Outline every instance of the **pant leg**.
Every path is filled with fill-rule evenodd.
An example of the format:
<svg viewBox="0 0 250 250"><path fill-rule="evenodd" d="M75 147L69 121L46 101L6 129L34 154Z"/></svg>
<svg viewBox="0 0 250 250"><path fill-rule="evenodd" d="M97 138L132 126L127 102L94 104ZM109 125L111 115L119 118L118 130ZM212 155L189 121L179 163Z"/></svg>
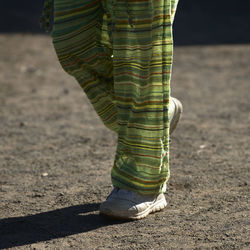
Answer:
<svg viewBox="0 0 250 250"><path fill-rule="evenodd" d="M82 0L55 0L55 22L52 35L55 48L60 62L66 71L77 79L104 123L113 130L118 132L118 144L116 157L112 173L112 182L116 186L136 191L143 194L150 194L165 191L167 180L169 176L168 157L169 150L168 146L169 123L168 119L169 89L172 61L172 41L171 18L172 9L171 0L148 0L133 2L120 0L113 4L110 0L103 0L107 3L108 15L112 21L112 26L108 24L112 42L112 46L106 46L105 38L107 34L103 29L105 25L105 14L99 2ZM113 46L113 65L111 60L112 51Z"/></svg>
<svg viewBox="0 0 250 250"><path fill-rule="evenodd" d="M118 122L118 145L114 164L111 175L113 185L122 188L138 192L145 195L163 192L166 190L166 183L169 177L169 126L168 111L170 92L170 82L172 63L172 23L173 3L176 7L176 1L170 0L142 0L138 1L122 0L117 0L108 6L114 22L114 29L112 33L113 48L114 86L114 90L118 112L117 116Z"/></svg>
<svg viewBox="0 0 250 250"><path fill-rule="evenodd" d="M76 78L91 102L100 117L106 126L112 130L117 132L117 109L115 104L114 93L113 68L112 55L112 47L109 41L109 37L107 32L108 20L103 8L100 0L54 0L54 22L52 34L53 42L58 58L64 70L71 75Z"/></svg>

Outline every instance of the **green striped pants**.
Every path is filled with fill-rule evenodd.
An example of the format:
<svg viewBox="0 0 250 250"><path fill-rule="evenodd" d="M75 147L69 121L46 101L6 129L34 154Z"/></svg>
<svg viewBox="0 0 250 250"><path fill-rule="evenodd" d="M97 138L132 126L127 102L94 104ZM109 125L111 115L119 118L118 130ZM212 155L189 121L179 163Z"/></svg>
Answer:
<svg viewBox="0 0 250 250"><path fill-rule="evenodd" d="M173 47L172 32L172 24L178 0L54 0L54 22L52 34L53 42L58 58L64 70L76 79L88 97L93 106L105 125L110 129L118 134L118 142L116 154L111 174L113 186L134 191L144 195L160 193L166 191L166 183L169 177L169 126L168 111L170 92L170 79L171 75Z"/></svg>

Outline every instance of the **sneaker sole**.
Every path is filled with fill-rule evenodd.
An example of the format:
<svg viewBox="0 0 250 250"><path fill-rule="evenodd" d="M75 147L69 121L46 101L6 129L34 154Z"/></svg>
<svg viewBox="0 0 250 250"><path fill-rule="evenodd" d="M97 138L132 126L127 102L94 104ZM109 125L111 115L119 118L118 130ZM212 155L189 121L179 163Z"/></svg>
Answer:
<svg viewBox="0 0 250 250"><path fill-rule="evenodd" d="M174 130L175 130L180 119L183 111L183 107L180 101L177 99L173 97L171 97L175 104L175 112L172 119L170 123L170 132L168 133L172 134Z"/></svg>
<svg viewBox="0 0 250 250"><path fill-rule="evenodd" d="M106 217L115 219L126 220L137 220L142 219L149 215L150 213L154 213L159 211L163 209L167 206L167 203L164 196L164 199L159 200L155 202L155 203L150 206L145 210L133 216L128 216L116 215L112 213L105 212L105 213L100 211L100 215Z"/></svg>

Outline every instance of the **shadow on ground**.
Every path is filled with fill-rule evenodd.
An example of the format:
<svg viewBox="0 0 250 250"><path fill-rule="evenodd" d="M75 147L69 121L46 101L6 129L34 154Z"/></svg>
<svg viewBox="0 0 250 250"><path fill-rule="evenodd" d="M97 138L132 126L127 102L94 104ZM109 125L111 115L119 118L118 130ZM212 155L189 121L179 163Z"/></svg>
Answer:
<svg viewBox="0 0 250 250"><path fill-rule="evenodd" d="M95 213L99 208L100 203L91 203L93 204L78 205L55 210L28 216L2 219L0 221L0 233L1 237L0 248L3 249L35 243L49 240L86 232L110 225L124 223L127 221L121 221L109 220L100 216L99 214Z"/></svg>

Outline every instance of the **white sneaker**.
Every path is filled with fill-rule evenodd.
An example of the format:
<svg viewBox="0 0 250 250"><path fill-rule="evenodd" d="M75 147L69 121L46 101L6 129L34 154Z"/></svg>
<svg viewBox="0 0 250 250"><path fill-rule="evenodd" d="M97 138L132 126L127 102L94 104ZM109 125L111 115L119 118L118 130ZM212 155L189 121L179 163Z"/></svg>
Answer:
<svg viewBox="0 0 250 250"><path fill-rule="evenodd" d="M170 129L169 133L172 134L175 129L176 128L179 121L182 113L183 111L183 107L180 101L177 99L173 97L170 97L169 110Z"/></svg>
<svg viewBox="0 0 250 250"><path fill-rule="evenodd" d="M145 217L149 214L161 210L167 206L167 203L164 194L161 194L149 196L143 196L137 193L115 187L108 197L107 197L106 201L101 204L100 209L100 214L103 215L120 219L127 219L134 220L141 219Z"/></svg>

